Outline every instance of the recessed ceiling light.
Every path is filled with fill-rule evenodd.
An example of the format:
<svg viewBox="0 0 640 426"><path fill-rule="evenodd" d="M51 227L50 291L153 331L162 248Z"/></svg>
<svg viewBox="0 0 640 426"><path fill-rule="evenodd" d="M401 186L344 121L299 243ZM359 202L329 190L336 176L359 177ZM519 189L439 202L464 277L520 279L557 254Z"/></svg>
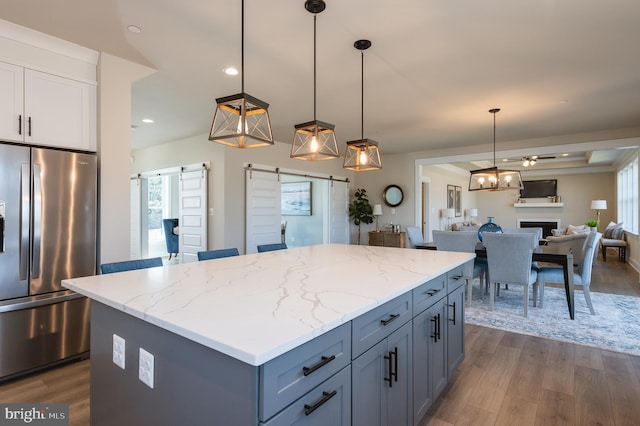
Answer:
<svg viewBox="0 0 640 426"><path fill-rule="evenodd" d="M154 123L154 120L147 118L140 120L145 123Z"/></svg>
<svg viewBox="0 0 640 426"><path fill-rule="evenodd" d="M239 72L236 68L232 67L228 67L223 70L224 73L231 76L234 76L239 74Z"/></svg>
<svg viewBox="0 0 640 426"><path fill-rule="evenodd" d="M141 28L135 25L130 25L126 27L131 33L135 33L136 34L141 33Z"/></svg>
<svg viewBox="0 0 640 426"><path fill-rule="evenodd" d="M558 102L561 104L565 104L569 103L569 100L565 99L563 99Z"/></svg>
<svg viewBox="0 0 640 426"><path fill-rule="evenodd" d="M562 156L565 157L569 156L569 154L567 153L563 153Z"/></svg>

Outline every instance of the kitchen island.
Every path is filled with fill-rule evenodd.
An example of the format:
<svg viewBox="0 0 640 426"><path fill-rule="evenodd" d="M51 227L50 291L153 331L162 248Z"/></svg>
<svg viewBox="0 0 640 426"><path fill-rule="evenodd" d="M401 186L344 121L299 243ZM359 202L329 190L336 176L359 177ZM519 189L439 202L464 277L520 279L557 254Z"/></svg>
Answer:
<svg viewBox="0 0 640 426"><path fill-rule="evenodd" d="M398 369L422 369L430 360L427 354L417 357L412 345L420 329L414 318L439 303L446 308L425 320L436 343L446 335L444 327L457 319L463 339L462 297L452 304L446 298L455 290L464 291L462 268L475 254L345 245L321 245L62 281L64 286L91 298L91 425L160 424L270 425L289 424L302 419L302 424L360 424L356 401L367 400L355 394L363 377L353 366L383 343L389 347L379 369L383 376L378 397L393 399L387 391L404 387L411 392L416 384ZM406 424L418 423L415 395L407 396ZM391 338L403 330L408 337L404 362ZM453 305L453 320L447 318L448 307Z"/></svg>

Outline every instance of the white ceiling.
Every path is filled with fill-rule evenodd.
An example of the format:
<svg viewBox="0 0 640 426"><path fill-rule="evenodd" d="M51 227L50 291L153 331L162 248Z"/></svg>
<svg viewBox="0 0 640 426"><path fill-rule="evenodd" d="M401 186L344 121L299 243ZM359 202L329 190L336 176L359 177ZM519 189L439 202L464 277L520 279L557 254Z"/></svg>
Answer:
<svg viewBox="0 0 640 426"><path fill-rule="evenodd" d="M493 142L493 120L487 109L499 106L502 110L497 116L497 141L510 141L510 148L517 149L522 141L596 132L603 141L616 130L640 127L640 21L640 0L587 1L579 0L514 1L510 0L405 0L383 1L359 0L327 0L327 9L318 16L317 119L335 124L339 143L360 138L361 55L352 45L359 38L371 39L373 46L364 53L364 137L379 141L382 154L470 147ZM227 77L221 70L230 65L240 68L240 0L0 0L0 18L158 69L157 73L134 84L132 104L132 145L134 149L209 132L216 98L240 92L240 77ZM304 9L304 0L245 0L245 92L268 103L275 139L287 143L293 138L293 125L313 119L313 16ZM138 35L128 31L126 26L134 24L143 30ZM142 118L153 118L155 124L142 124Z"/></svg>

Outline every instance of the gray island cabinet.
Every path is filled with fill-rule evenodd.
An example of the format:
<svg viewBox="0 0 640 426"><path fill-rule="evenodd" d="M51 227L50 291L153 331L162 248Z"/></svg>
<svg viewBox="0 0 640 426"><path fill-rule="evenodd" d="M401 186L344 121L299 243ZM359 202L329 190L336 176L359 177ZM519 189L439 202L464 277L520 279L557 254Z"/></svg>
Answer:
<svg viewBox="0 0 640 426"><path fill-rule="evenodd" d="M464 357L464 290L463 265L473 259L473 254L348 245L323 245L68 280L63 285L91 298L91 425L311 425L417 425Z"/></svg>

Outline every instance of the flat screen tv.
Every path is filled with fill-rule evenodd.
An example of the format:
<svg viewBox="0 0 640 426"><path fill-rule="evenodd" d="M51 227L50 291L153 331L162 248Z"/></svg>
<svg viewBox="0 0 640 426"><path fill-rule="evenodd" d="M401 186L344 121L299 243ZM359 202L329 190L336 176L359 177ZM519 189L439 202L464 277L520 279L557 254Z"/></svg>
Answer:
<svg viewBox="0 0 640 426"><path fill-rule="evenodd" d="M557 179L551 180L543 180L527 181L523 181L523 186L524 188L520 190L520 198L542 198L554 196L557 196Z"/></svg>

